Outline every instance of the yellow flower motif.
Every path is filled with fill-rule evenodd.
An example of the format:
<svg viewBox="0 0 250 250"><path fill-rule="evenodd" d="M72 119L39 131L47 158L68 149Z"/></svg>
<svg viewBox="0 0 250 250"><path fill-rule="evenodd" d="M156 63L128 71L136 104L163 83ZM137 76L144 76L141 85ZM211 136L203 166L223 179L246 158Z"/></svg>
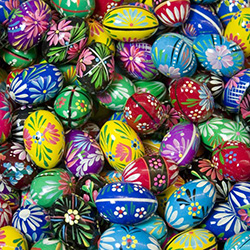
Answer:
<svg viewBox="0 0 250 250"><path fill-rule="evenodd" d="M182 194L183 197L186 193L185 194L186 188L182 187L180 187L180 189L175 192L174 197L180 198Z"/></svg>
<svg viewBox="0 0 250 250"><path fill-rule="evenodd" d="M135 236L132 236L128 234L127 235L122 237L122 244L125 248L125 245L127 249L135 249L136 245L138 242L138 240L136 240Z"/></svg>
<svg viewBox="0 0 250 250"><path fill-rule="evenodd" d="M189 215L196 216L197 214L201 214L200 213L199 209L200 211L202 207L203 206L199 205L199 202L192 202L188 208L189 212L188 213Z"/></svg>
<svg viewBox="0 0 250 250"><path fill-rule="evenodd" d="M65 222L70 224L71 226L75 224L78 224L78 222L80 218L79 214L78 216L78 211L76 210L68 209L67 213L64 215L65 219Z"/></svg>
<svg viewBox="0 0 250 250"><path fill-rule="evenodd" d="M87 103L86 105L84 100L79 100L75 103L76 105L78 110L80 110L82 112L86 112L87 110Z"/></svg>

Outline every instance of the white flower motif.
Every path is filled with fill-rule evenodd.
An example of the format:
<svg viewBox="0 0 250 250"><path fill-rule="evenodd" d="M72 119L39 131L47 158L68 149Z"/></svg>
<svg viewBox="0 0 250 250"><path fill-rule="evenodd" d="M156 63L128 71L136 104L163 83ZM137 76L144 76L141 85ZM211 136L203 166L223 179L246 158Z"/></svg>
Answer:
<svg viewBox="0 0 250 250"><path fill-rule="evenodd" d="M9 225L9 224L11 220L12 215L12 211L7 202L7 201L5 202L0 202L0 225L3 226Z"/></svg>
<svg viewBox="0 0 250 250"><path fill-rule="evenodd" d="M117 206L116 209L116 211L114 211L114 215L118 217L119 218L123 218L124 215L128 215L127 214L125 207L121 207Z"/></svg>
<svg viewBox="0 0 250 250"><path fill-rule="evenodd" d="M132 117L132 112L129 107L125 107L124 110L124 115L127 119L131 119Z"/></svg>
<svg viewBox="0 0 250 250"><path fill-rule="evenodd" d="M120 184L122 183L117 183L113 185L112 184L112 189L110 189L114 192L117 192L115 191L120 192L121 192L123 187L124 186Z"/></svg>
<svg viewBox="0 0 250 250"><path fill-rule="evenodd" d="M138 185L134 185L134 190L142 194L143 193L145 192L145 189L142 187Z"/></svg>
<svg viewBox="0 0 250 250"><path fill-rule="evenodd" d="M179 68L175 68L172 66L169 67L168 65L164 65L160 64L158 69L161 73L168 77L173 78L175 79L180 77L181 76L179 71L181 70Z"/></svg>
<svg viewBox="0 0 250 250"><path fill-rule="evenodd" d="M23 161L24 160L26 159L29 163L31 160L31 159L28 153L26 152L24 147L22 147L24 146L18 143L14 142L13 141L13 146L11 146L11 150L13 150L13 153L16 155L18 155L18 159Z"/></svg>
<svg viewBox="0 0 250 250"><path fill-rule="evenodd" d="M142 218L147 214L147 210L146 212L144 207L140 207L142 208L138 208L137 207L136 212L134 216L137 217Z"/></svg>

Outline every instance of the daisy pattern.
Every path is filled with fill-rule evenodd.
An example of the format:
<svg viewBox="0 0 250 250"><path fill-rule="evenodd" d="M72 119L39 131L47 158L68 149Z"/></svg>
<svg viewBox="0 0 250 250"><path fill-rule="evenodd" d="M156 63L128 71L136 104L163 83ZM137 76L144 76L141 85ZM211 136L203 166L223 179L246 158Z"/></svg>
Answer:
<svg viewBox="0 0 250 250"><path fill-rule="evenodd" d="M229 79L225 87L225 88L229 88L230 90L234 87L237 88L237 86L240 81L240 77L242 77L245 73L246 69L243 70L239 72Z"/></svg>
<svg viewBox="0 0 250 250"><path fill-rule="evenodd" d="M199 97L201 100L199 104L201 106L201 110L207 109L205 110L207 111L212 110L214 107L214 99L211 92L210 91L206 86L201 86L200 89L199 91L198 89Z"/></svg>
<svg viewBox="0 0 250 250"><path fill-rule="evenodd" d="M143 187L136 184L134 186L134 190L137 192L141 193L141 194L145 192L145 189Z"/></svg>
<svg viewBox="0 0 250 250"><path fill-rule="evenodd" d="M223 125L223 122L221 118L214 118L212 119L207 121L199 124L198 127L200 131L200 134L205 137L214 135L214 131L218 130L219 126Z"/></svg>
<svg viewBox="0 0 250 250"><path fill-rule="evenodd" d="M138 208L137 207L136 212L134 216L137 217L141 218L140 219L144 217L145 217L146 213L147 215L147 210L146 212L144 207L140 207L142 208Z"/></svg>
<svg viewBox="0 0 250 250"><path fill-rule="evenodd" d="M131 112L130 107L125 107L124 110L124 115L127 119L131 119L132 117L132 110Z"/></svg>
<svg viewBox="0 0 250 250"><path fill-rule="evenodd" d="M5 201L1 200L0 203L0 227L6 226L10 224L12 216L12 211L10 207L7 202L8 201Z"/></svg>
<svg viewBox="0 0 250 250"><path fill-rule="evenodd" d="M121 192L123 188L123 185L121 183L117 183L112 185L112 189L110 189L114 192Z"/></svg>
<svg viewBox="0 0 250 250"><path fill-rule="evenodd" d="M174 78L179 78L181 76L179 71L181 70L179 68L175 68L172 66L169 67L168 65L159 65L159 66L158 70L163 74L168 77L172 78L176 79Z"/></svg>
<svg viewBox="0 0 250 250"><path fill-rule="evenodd" d="M18 159L22 161L25 160L28 162L32 161L31 160L31 159L28 153L26 152L24 147L22 147L24 146L18 143L14 142L13 141L13 146L12 144L11 149L14 155L18 155Z"/></svg>
<svg viewBox="0 0 250 250"><path fill-rule="evenodd" d="M127 215L127 213L125 209L125 207L121 206L123 207L117 206L116 209L116 211L114 211L114 215L118 217L119 218L123 218L123 216Z"/></svg>

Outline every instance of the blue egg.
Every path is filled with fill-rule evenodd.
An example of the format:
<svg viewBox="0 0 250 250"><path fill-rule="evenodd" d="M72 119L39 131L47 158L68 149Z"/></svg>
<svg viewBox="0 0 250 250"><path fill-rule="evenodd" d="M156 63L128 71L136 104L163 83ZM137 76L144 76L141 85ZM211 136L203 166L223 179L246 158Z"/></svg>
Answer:
<svg viewBox="0 0 250 250"><path fill-rule="evenodd" d="M218 0L191 0L191 3L198 4L206 5L211 4L217 1Z"/></svg>
<svg viewBox="0 0 250 250"><path fill-rule="evenodd" d="M166 76L175 79L186 76L187 77L191 77L195 72L197 67L197 63L195 55L191 45L192 42L185 37L181 35L173 33L162 34L153 44L152 47L152 59L154 64L161 73Z"/></svg>
<svg viewBox="0 0 250 250"><path fill-rule="evenodd" d="M139 185L131 183L120 182L118 183L112 183L105 186L101 189L96 199L96 205L97 209L102 217L107 220L113 223L127 225L135 224L139 223L152 216L155 212L157 208L158 203L156 197L148 190Z"/></svg>
<svg viewBox="0 0 250 250"><path fill-rule="evenodd" d="M63 75L59 69L53 65L46 63L35 65L27 68L15 76L15 77L11 83L9 91L11 98L17 103L22 105L27 104L39 104L44 103L54 98L59 93L63 86Z"/></svg>
<svg viewBox="0 0 250 250"><path fill-rule="evenodd" d="M250 232L248 231L244 231L246 232L242 232L231 237L227 240L224 246L224 250L249 250L250 248Z"/></svg>

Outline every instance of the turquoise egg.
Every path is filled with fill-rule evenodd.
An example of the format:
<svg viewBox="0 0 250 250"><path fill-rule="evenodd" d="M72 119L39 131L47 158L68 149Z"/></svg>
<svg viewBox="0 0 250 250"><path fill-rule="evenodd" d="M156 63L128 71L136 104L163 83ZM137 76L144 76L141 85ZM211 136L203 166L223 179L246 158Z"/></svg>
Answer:
<svg viewBox="0 0 250 250"><path fill-rule="evenodd" d="M249 250L250 248L250 232L248 231L244 231L246 232L242 232L231 237L227 240L224 246L224 250Z"/></svg>

